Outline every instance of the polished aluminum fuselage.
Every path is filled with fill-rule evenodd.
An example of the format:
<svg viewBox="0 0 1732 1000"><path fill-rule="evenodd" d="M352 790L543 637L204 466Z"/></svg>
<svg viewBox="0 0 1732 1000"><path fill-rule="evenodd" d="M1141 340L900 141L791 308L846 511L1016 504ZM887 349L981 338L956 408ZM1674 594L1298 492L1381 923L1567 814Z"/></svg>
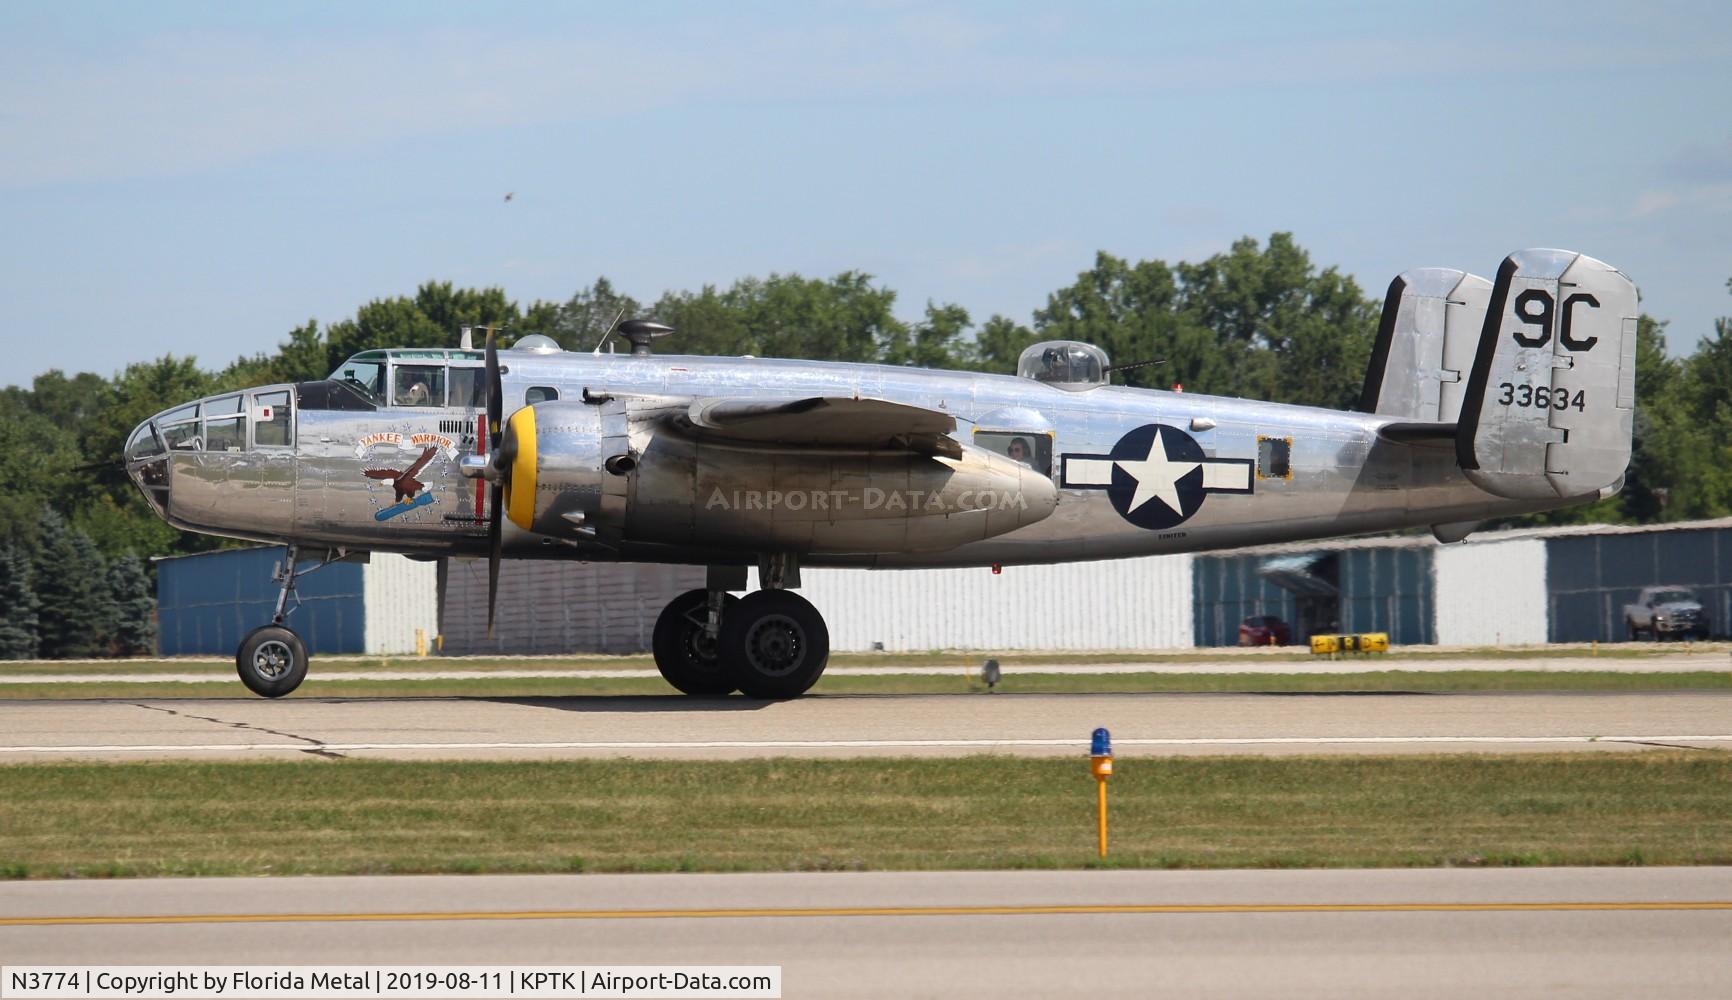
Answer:
<svg viewBox="0 0 1732 1000"><path fill-rule="evenodd" d="M1212 493L1184 522L1161 530L1137 525L1117 510L1104 489L1061 486L1051 515L1002 534L945 549L797 553L808 566L927 567L1046 563L1173 553L1476 521L1582 502L1586 497L1546 502L1501 500L1471 485L1459 471L1453 448L1391 442L1378 436L1390 417L1194 394L1102 386L1076 391L1020 377L861 364L766 359L506 351L503 384L507 414L522 405L531 386L556 389L562 401L581 401L586 393L671 399L844 397L887 400L950 414L956 421L955 437L967 444L977 431L1051 436L1052 476L1061 483L1068 456L1105 456L1132 430L1153 424L1185 430L1209 459L1257 461L1260 437L1290 441L1290 475L1276 476L1257 466L1250 491ZM476 408L384 407L371 411L296 409L293 447L229 452L170 451L171 500L163 516L182 529L258 540L436 556L486 554L487 524L476 503L477 482L458 475L457 459L476 448ZM625 539L609 545L523 532L505 525L506 556L715 564L755 562L762 554L724 537L698 538L678 545ZM381 520L391 485L362 474L368 469L404 467L426 448L435 452L418 478L426 482L426 507Z"/></svg>

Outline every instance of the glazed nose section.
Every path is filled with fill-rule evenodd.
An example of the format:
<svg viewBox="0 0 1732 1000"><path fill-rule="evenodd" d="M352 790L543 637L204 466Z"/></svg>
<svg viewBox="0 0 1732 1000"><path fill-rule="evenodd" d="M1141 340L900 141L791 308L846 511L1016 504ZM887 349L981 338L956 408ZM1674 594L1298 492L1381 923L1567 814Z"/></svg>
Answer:
<svg viewBox="0 0 1732 1000"><path fill-rule="evenodd" d="M167 517L170 486L170 475L167 449L153 419L140 424L129 437L124 452L125 467L129 476L159 517Z"/></svg>

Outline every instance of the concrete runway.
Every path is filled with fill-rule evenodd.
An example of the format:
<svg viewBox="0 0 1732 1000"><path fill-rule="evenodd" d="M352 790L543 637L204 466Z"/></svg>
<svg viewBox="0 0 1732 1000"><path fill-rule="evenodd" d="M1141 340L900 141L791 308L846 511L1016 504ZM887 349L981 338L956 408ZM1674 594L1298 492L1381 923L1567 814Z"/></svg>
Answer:
<svg viewBox="0 0 1732 1000"><path fill-rule="evenodd" d="M1724 995L1732 968L1732 868L1156 872L1148 871L234 879L0 883L0 955L15 964L710 964L782 966L784 997L979 996L1400 997L1600 997Z"/></svg>
<svg viewBox="0 0 1732 1000"><path fill-rule="evenodd" d="M499 758L618 757L720 758L786 755L936 755L990 752L1063 755L1081 752L1095 726L1110 727L1119 753L1129 756L1183 753L1343 753L1628 750L1667 746L1732 749L1732 690L1622 693L1299 694L1122 694L814 696L786 703L658 697L514 698L168 699L48 701L0 701L0 761L71 758L373 756L404 758Z"/></svg>

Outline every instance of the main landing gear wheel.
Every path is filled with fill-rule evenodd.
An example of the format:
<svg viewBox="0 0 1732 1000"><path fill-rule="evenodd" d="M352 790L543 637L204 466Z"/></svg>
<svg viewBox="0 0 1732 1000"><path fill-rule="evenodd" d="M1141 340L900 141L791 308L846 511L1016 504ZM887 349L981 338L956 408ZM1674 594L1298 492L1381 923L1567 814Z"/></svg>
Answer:
<svg viewBox="0 0 1732 1000"><path fill-rule="evenodd" d="M704 589L688 591L670 602L658 618L653 632L652 647L657 667L669 684L687 695L708 696L726 695L734 690L734 683L723 671L718 658L719 640L707 634L708 594ZM741 600L733 595L725 595L722 618L725 624Z"/></svg>
<svg viewBox="0 0 1732 1000"><path fill-rule="evenodd" d="M721 632L721 660L734 685L748 697L773 700L793 698L802 694L818 680L827 664L829 644L828 629L818 611L807 600L788 590L759 590L742 599L724 615Z"/></svg>
<svg viewBox="0 0 1732 1000"><path fill-rule="evenodd" d="M308 655L300 638L287 628L271 625L255 629L244 638L236 653L236 664L240 679L253 693L274 699L289 694L299 686L308 671Z"/></svg>

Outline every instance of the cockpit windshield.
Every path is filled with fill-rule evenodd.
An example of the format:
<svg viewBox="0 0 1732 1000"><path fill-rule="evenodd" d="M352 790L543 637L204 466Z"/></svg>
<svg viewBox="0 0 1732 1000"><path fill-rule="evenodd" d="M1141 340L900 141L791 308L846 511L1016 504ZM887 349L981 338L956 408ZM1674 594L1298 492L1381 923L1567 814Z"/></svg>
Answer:
<svg viewBox="0 0 1732 1000"><path fill-rule="evenodd" d="M343 385L361 395L375 405L383 405L385 401L384 385L386 356L381 352L365 352L345 361L328 379Z"/></svg>

